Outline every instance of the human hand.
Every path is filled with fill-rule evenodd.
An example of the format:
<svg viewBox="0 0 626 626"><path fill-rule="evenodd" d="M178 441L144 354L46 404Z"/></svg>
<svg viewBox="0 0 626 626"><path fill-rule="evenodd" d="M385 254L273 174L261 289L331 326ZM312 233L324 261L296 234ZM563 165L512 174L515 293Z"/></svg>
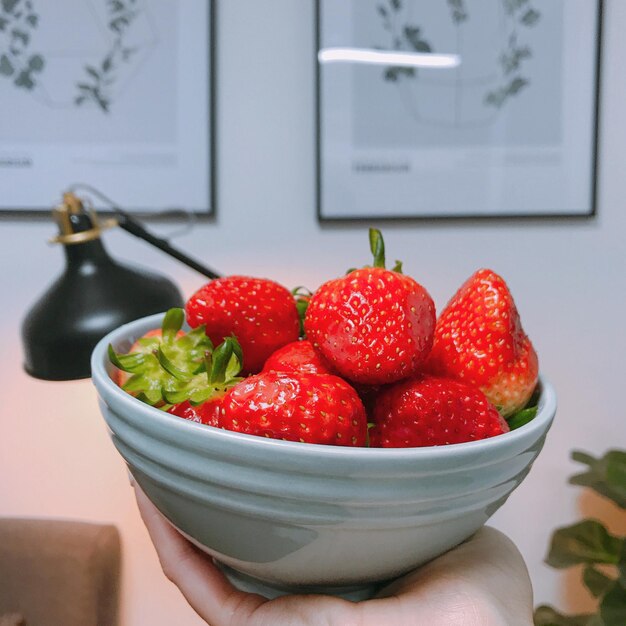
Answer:
<svg viewBox="0 0 626 626"><path fill-rule="evenodd" d="M135 483L135 492L140 512L158 554L164 573L180 590L194 610L211 626L478 626L532 626L532 589L525 564L516 547L505 535L492 528L483 528L469 540L451 551L386 586L373 599L356 603L331 596L317 595L291 595L269 600L259 595L246 593L235 588L209 558L179 534L166 520Z"/></svg>

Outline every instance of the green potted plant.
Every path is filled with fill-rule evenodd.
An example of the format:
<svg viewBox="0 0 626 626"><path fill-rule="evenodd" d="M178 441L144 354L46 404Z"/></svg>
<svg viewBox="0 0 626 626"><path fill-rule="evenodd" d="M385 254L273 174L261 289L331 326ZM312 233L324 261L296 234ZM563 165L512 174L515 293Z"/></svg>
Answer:
<svg viewBox="0 0 626 626"><path fill-rule="evenodd" d="M544 605L537 607L534 617L536 626L626 626L626 538L610 533L601 521L594 519L586 519L570 526L557 529L553 535L546 563L554 568L563 569L579 565L583 566L582 579L585 586L597 600L597 611L591 614L563 615L550 606ZM626 450L610 450L600 459L576 450L572 455L573 460L587 465L587 470L570 478L570 483L592 489L618 506L622 514L626 509Z"/></svg>

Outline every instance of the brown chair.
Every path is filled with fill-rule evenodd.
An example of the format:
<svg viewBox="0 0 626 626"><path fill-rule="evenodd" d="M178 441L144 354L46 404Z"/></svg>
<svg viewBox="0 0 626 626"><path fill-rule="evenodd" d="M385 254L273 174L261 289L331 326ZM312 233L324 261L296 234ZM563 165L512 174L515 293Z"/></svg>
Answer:
<svg viewBox="0 0 626 626"><path fill-rule="evenodd" d="M70 521L42 519L11 519L0 519L0 621L28 626L115 626L118 622L120 574L120 540L118 531L114 526Z"/></svg>

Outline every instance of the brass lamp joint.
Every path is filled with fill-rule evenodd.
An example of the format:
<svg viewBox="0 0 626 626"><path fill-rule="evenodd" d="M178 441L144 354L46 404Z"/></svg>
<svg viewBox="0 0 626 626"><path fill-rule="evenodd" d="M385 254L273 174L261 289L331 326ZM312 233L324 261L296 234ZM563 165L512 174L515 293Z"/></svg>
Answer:
<svg viewBox="0 0 626 626"><path fill-rule="evenodd" d="M118 225L118 221L114 218L110 218L100 221L93 207L92 206L86 211L82 200L73 193L69 192L64 194L62 203L53 209L53 216L58 225L60 230L60 234L50 240L51 243L60 243L66 245L70 245L84 243L99 238L102 232L107 229ZM71 215L85 214L86 213L90 216L92 227L84 231L75 232L70 219Z"/></svg>

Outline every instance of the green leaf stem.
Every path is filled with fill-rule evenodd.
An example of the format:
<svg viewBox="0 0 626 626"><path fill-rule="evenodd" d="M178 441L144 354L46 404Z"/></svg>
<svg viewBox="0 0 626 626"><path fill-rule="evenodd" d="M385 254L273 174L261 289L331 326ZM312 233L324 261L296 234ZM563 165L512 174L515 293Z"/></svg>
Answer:
<svg viewBox="0 0 626 626"><path fill-rule="evenodd" d="M373 267L381 268L385 268L385 250L383 237L381 231L377 229L371 228L369 230L369 235L370 249L374 258Z"/></svg>

